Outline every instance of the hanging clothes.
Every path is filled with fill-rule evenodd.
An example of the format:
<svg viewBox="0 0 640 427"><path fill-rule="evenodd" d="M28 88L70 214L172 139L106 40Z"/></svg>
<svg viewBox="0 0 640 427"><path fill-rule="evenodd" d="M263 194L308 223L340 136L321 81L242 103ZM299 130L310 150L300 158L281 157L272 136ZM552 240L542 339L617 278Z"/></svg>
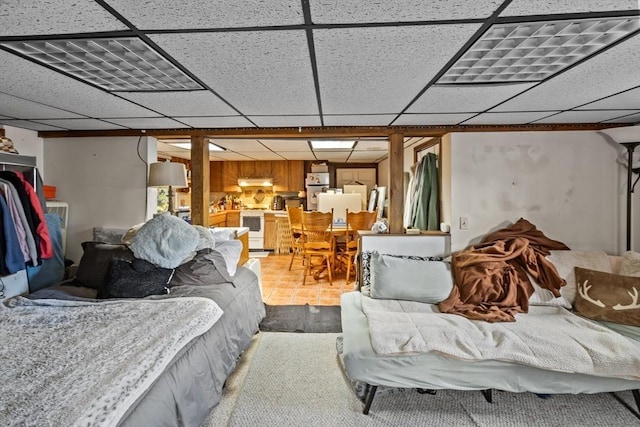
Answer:
<svg viewBox="0 0 640 427"><path fill-rule="evenodd" d="M49 259L54 256L54 252L46 221L44 214L43 204L41 202L40 197L33 187L24 177L21 173L15 173L21 181L30 199L33 208L39 220L36 230L40 239L39 245L40 243L41 258L45 259Z"/></svg>
<svg viewBox="0 0 640 427"><path fill-rule="evenodd" d="M414 207L412 227L424 230L439 230L438 184L437 157L434 153L427 153L421 160L419 164L418 173L416 174L417 188L413 205Z"/></svg>
<svg viewBox="0 0 640 427"><path fill-rule="evenodd" d="M15 228L18 239L19 246L23 255L25 264L26 263L31 261L30 250L28 242L29 237L32 241L33 239L30 230L25 230L24 224L21 218L24 217L24 211L18 199L14 198L14 194L15 190L11 184L4 180L0 179L0 196L4 197ZM35 243L34 245L34 252L35 250Z"/></svg>
<svg viewBox="0 0 640 427"><path fill-rule="evenodd" d="M0 273L3 275L13 274L25 269L25 264L24 257L20 248L16 231L10 212L4 197L0 197L0 219L3 237L0 246L3 256L3 262L0 266Z"/></svg>

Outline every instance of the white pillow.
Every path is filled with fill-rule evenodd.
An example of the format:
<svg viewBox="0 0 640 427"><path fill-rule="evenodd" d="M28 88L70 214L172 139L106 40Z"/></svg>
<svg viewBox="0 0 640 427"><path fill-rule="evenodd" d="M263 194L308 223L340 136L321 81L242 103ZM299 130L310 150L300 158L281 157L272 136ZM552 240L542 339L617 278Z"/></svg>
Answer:
<svg viewBox="0 0 640 427"><path fill-rule="evenodd" d="M448 297L453 287L453 281L450 264L442 261L428 261L384 255L374 251L371 255L370 262L371 298L405 300L436 304L442 301Z"/></svg>
<svg viewBox="0 0 640 427"><path fill-rule="evenodd" d="M209 230L213 236L216 242L217 241L227 240L231 240L235 239L235 231L233 230L221 228L210 228Z"/></svg>
<svg viewBox="0 0 640 427"><path fill-rule="evenodd" d="M574 267L580 267L588 269L611 273L611 264L608 255L602 251L583 251L561 250L552 250L550 254L547 258L556 268L561 278L567 282L560 290L561 297L555 298L549 290L540 287L530 276L534 291L529 300L530 305L547 305L562 306L571 309L575 301L577 289Z"/></svg>
<svg viewBox="0 0 640 427"><path fill-rule="evenodd" d="M216 240L214 249L218 252L224 257L229 275L233 276L236 274L237 266L238 262L239 262L243 246L242 242L234 239L235 240Z"/></svg>

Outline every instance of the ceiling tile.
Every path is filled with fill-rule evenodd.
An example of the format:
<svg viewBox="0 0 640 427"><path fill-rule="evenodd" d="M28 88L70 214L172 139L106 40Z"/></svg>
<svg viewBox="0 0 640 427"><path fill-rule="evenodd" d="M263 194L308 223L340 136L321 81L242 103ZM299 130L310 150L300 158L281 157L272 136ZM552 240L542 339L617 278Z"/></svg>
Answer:
<svg viewBox="0 0 640 427"><path fill-rule="evenodd" d="M317 114L318 112L305 32L301 31L266 31L228 33L178 34L154 35L152 39L212 89L244 114L249 115L270 115Z"/></svg>
<svg viewBox="0 0 640 427"><path fill-rule="evenodd" d="M320 116L314 115L302 116L286 115L280 116L249 116L249 118L260 127L287 127L310 126L321 126Z"/></svg>
<svg viewBox="0 0 640 427"><path fill-rule="evenodd" d="M517 124L526 124L557 113L557 111L548 111L544 112L529 112L507 113L486 113L473 117L461 124L468 125Z"/></svg>
<svg viewBox="0 0 640 427"><path fill-rule="evenodd" d="M236 115L236 111L229 106L209 91L193 91L181 92L174 91L170 92L161 92L147 93L141 92L119 93L122 97L142 105L161 114L172 116L213 116Z"/></svg>
<svg viewBox="0 0 640 427"><path fill-rule="evenodd" d="M19 98L13 96L0 93L0 113L9 116L19 118L45 119L60 118L80 118L83 116L60 109L48 106Z"/></svg>
<svg viewBox="0 0 640 427"><path fill-rule="evenodd" d="M350 151L344 152L329 152L324 151L320 152L316 152L316 157L320 160L332 162L342 163L346 162L348 158L351 153Z"/></svg>
<svg viewBox="0 0 640 427"><path fill-rule="evenodd" d="M276 153L269 151L252 152L248 151L242 151L242 154L248 157L252 160L286 160L283 156L278 153Z"/></svg>
<svg viewBox="0 0 640 427"><path fill-rule="evenodd" d="M501 102L533 86L534 82L524 84L491 85L477 86L473 85L461 86L431 86L407 111L411 113L464 112L481 112L492 107Z"/></svg>
<svg viewBox="0 0 640 427"><path fill-rule="evenodd" d="M168 0L154 0L151 8L149 2L140 2L128 0L108 0L108 3L140 29L171 29L245 27L268 26L302 24L304 20L300 0L283 0L275 1L253 0L217 0L214 4L209 0L191 0L186 4L180 1Z"/></svg>
<svg viewBox="0 0 640 427"><path fill-rule="evenodd" d="M306 152L311 153L308 142L307 140L287 140L265 139L260 139L261 142L272 151L279 152Z"/></svg>
<svg viewBox="0 0 640 427"><path fill-rule="evenodd" d="M476 24L411 27L349 28L345 29L315 30L314 34L323 112L327 114L386 114L400 112L426 85L451 57L452 53L460 49L480 26Z"/></svg>
<svg viewBox="0 0 640 427"><path fill-rule="evenodd" d="M37 123L24 120L0 119L0 124L26 129L38 131L54 131L65 130L64 128Z"/></svg>
<svg viewBox="0 0 640 427"><path fill-rule="evenodd" d="M471 2L465 2L463 6L458 2L411 0L383 1L368 1L364 7L362 0L340 0L338 8L336 1L310 0L310 6L313 23L361 23L422 21L489 17L502 2L502 0L475 0Z"/></svg>
<svg viewBox="0 0 640 427"><path fill-rule="evenodd" d="M378 161L382 159L388 155L388 151L354 151L349 158L349 163L360 162L373 162Z"/></svg>
<svg viewBox="0 0 640 427"><path fill-rule="evenodd" d="M397 116L393 114L372 114L370 115L323 115L325 126L386 126Z"/></svg>
<svg viewBox="0 0 640 427"><path fill-rule="evenodd" d="M130 102L41 66L4 51L0 51L0 74L2 78L2 92L7 94L59 108L85 116L96 117L144 117L158 115Z"/></svg>
<svg viewBox="0 0 640 427"><path fill-rule="evenodd" d="M265 152L270 151L261 142L255 139L227 139L211 138L210 141L214 144L232 151L253 152Z"/></svg>
<svg viewBox="0 0 640 427"><path fill-rule="evenodd" d="M117 124L95 119L53 119L49 120L40 120L39 122L66 129L73 130L105 130L122 129L126 127L120 126Z"/></svg>
<svg viewBox="0 0 640 427"><path fill-rule="evenodd" d="M186 128L188 126L169 118L160 117L158 118L129 118L123 119L119 118L109 119L108 120L119 125L133 129L159 129L166 128L170 129L175 128Z"/></svg>
<svg viewBox="0 0 640 427"><path fill-rule="evenodd" d="M306 152L298 151L279 151L278 153L282 156L289 160L316 160L316 158L312 152L310 151Z"/></svg>
<svg viewBox="0 0 640 427"><path fill-rule="evenodd" d="M210 158L213 158L215 160L225 160L240 161L244 161L253 160L248 157L241 154L236 153L232 152L216 152L214 153L210 153Z"/></svg>
<svg viewBox="0 0 640 427"><path fill-rule="evenodd" d="M385 138L384 140L362 140L358 141L353 151L388 151L388 142Z"/></svg>
<svg viewBox="0 0 640 427"><path fill-rule="evenodd" d="M629 10L638 9L638 0L582 0L578 1L572 0L541 0L537 1L525 0L514 0L501 14L501 16L534 15L559 14L566 13L594 12L603 11Z"/></svg>
<svg viewBox="0 0 640 427"><path fill-rule="evenodd" d="M640 113L636 114L634 114L627 116L622 117L606 121L606 123L631 123L636 124L640 123Z"/></svg>
<svg viewBox="0 0 640 427"><path fill-rule="evenodd" d="M453 113L448 114L403 114L392 124L395 125L455 125L475 115L474 113L459 114Z"/></svg>
<svg viewBox="0 0 640 427"><path fill-rule="evenodd" d="M495 108L494 111L505 111L558 110L570 109L637 86L639 81L629 76L637 76L640 68L640 36L636 36L606 51L599 54L587 61L541 83L523 94L516 97Z"/></svg>
<svg viewBox="0 0 640 427"><path fill-rule="evenodd" d="M106 31L127 30L127 27L93 0L16 0L0 2L0 15L1 19L0 36L13 35L31 35L79 33L97 31Z"/></svg>
<svg viewBox="0 0 640 427"><path fill-rule="evenodd" d="M617 118L635 113L634 111L624 110L608 110L604 111L570 111L562 112L556 115L541 119L534 123L596 123Z"/></svg>
<svg viewBox="0 0 640 427"><path fill-rule="evenodd" d="M640 108L640 87L635 88L607 98L587 104L577 109L585 109L636 109Z"/></svg>
<svg viewBox="0 0 640 427"><path fill-rule="evenodd" d="M221 128L256 127L245 118L241 116L220 116L218 117L176 117L176 119L186 124L195 128Z"/></svg>

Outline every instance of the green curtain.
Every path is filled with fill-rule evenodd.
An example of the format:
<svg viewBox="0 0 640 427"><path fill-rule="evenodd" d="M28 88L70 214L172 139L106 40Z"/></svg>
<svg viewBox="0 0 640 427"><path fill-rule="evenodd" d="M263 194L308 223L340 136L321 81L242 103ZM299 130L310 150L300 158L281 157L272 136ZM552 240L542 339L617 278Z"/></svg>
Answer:
<svg viewBox="0 0 640 427"><path fill-rule="evenodd" d="M439 230L438 184L437 161L437 156L432 153L427 153L421 160L417 173L418 184L417 193L414 200L413 219L412 227L424 230Z"/></svg>

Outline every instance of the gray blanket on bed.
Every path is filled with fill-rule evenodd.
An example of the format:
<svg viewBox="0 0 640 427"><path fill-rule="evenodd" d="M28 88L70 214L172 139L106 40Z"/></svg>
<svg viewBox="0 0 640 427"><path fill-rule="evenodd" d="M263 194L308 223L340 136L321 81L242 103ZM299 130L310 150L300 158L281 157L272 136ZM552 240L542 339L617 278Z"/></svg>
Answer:
<svg viewBox="0 0 640 427"><path fill-rule="evenodd" d="M17 297L0 306L0 358L3 362L0 386L0 425L75 426L116 425L129 409L150 386L185 345L211 328L223 313L220 307L209 299L192 297L154 300L130 300L95 302L46 300L33 300Z"/></svg>

